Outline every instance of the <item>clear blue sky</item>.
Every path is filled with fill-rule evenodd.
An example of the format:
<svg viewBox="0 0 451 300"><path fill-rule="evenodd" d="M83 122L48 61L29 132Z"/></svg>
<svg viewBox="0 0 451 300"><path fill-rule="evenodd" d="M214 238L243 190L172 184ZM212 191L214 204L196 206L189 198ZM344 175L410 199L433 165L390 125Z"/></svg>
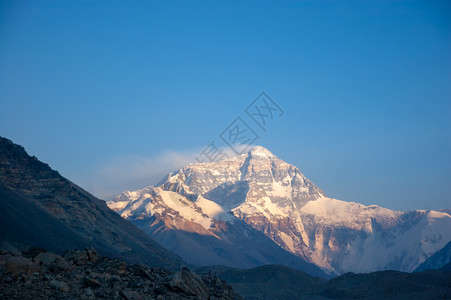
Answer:
<svg viewBox="0 0 451 300"><path fill-rule="evenodd" d="M272 123L257 142L297 167L331 197L368 204L376 204L397 210L450 208L451 195L451 1L86 1L0 1L0 134L26 147L29 153L48 163L64 175L101 197L129 188L155 183L154 178L176 166L178 157L198 151L215 139L236 116L245 116L244 109L261 91L266 91L286 112ZM131 181L135 166L147 178ZM157 174L145 174L156 163ZM110 169L116 170L113 177L106 176Z"/></svg>

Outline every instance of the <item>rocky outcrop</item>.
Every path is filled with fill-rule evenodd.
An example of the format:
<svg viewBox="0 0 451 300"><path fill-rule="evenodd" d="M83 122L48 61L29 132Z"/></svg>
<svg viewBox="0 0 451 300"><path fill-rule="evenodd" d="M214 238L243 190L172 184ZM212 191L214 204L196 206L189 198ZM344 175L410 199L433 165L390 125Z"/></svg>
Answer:
<svg viewBox="0 0 451 300"><path fill-rule="evenodd" d="M209 295L209 292L207 287L202 280L200 276L192 272L188 268L184 268L180 271L175 273L169 283L169 288L174 291L178 292L182 292L187 295L196 296L201 299L208 299Z"/></svg>
<svg viewBox="0 0 451 300"><path fill-rule="evenodd" d="M117 259L100 257L96 250L91 248L78 251L66 251L63 256L48 252L29 251L19 255L5 252L0 252L0 299L19 299L23 300L32 299L123 299L133 300L143 299L241 299L230 286L219 280L210 276L201 276L185 268L175 273L163 268L152 268L135 264L131 265Z"/></svg>
<svg viewBox="0 0 451 300"><path fill-rule="evenodd" d="M26 274L30 274L41 271L40 270L40 266L34 263L29 259L24 257L6 256L4 256L0 261L4 261L4 267L6 271L16 275L23 273Z"/></svg>

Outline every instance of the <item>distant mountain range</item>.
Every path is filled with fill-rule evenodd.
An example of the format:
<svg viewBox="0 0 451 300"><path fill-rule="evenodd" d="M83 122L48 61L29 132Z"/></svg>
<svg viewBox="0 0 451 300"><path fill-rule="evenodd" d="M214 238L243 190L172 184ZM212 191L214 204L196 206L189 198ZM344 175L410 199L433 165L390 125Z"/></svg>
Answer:
<svg viewBox="0 0 451 300"><path fill-rule="evenodd" d="M451 275L450 270L430 271L424 271L417 273L406 273L392 270L358 274L347 273L329 280L317 277L312 277L300 271L283 266L273 265L267 265L249 269L241 269L221 267L205 267L196 269L197 272L204 273L212 272L220 277L232 286L234 290L247 300L259 300L266 299L274 300L329 299L390 299L397 300L404 299L408 300L415 299L446 299L451 293Z"/></svg>
<svg viewBox="0 0 451 300"><path fill-rule="evenodd" d="M34 157L29 156L22 147L5 138L0 137L0 248L5 250L12 249L23 249L28 246L42 247L48 250L60 253L68 249L79 249L87 247L95 247L102 255L116 257L131 263L140 263L148 265L176 269L185 264L181 258L161 246L135 226L118 215L107 207L104 201L98 199L68 180Z"/></svg>
<svg viewBox="0 0 451 300"><path fill-rule="evenodd" d="M425 260L444 247L451 239L451 216L446 212L420 210L407 212L399 212L373 205L369 206L329 198L294 166L283 161L263 147L257 146L247 153L232 158L210 163L191 164L167 176L159 184L135 191L126 191L107 204L124 218L132 222L163 245L191 263L201 265L221 264L236 267L250 267L268 264L280 264L290 266L314 275L322 275L315 266L332 275L350 272L369 272L389 269L410 272L419 267Z"/></svg>

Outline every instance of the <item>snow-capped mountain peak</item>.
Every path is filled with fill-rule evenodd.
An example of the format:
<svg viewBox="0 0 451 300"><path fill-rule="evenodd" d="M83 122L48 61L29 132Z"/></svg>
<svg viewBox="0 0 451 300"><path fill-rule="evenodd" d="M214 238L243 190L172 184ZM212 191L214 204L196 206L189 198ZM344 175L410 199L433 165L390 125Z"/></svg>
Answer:
<svg viewBox="0 0 451 300"><path fill-rule="evenodd" d="M450 214L427 211L399 212L373 205L369 206L329 198L294 166L281 160L264 147L256 146L247 153L216 162L193 164L170 174L155 188L151 187L134 192L125 192L108 205L128 219L144 226L155 226L155 218L163 220L167 226L233 241L230 232L238 232L232 224L242 222L263 233L282 248L320 267L329 273L364 272L388 269L411 271L417 267L428 257L446 245L451 239L451 218ZM149 222L143 224L142 220L150 217Z"/></svg>
<svg viewBox="0 0 451 300"><path fill-rule="evenodd" d="M276 158L276 156L269 151L269 150L262 146L254 146L247 154L253 158L265 158L267 159L272 158Z"/></svg>

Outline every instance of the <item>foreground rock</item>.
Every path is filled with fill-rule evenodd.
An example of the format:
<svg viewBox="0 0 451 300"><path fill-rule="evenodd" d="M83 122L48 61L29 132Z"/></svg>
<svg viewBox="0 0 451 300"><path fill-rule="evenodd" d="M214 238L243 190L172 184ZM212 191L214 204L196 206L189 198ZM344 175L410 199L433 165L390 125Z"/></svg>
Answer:
<svg viewBox="0 0 451 300"><path fill-rule="evenodd" d="M200 276L186 268L174 273L163 268L151 268L135 264L131 265L117 259L101 257L93 248L80 251L68 251L62 256L42 250L36 252L36 248L19 255L5 252L0 252L0 299L99 299L171 299L242 299L224 282L211 276Z"/></svg>

